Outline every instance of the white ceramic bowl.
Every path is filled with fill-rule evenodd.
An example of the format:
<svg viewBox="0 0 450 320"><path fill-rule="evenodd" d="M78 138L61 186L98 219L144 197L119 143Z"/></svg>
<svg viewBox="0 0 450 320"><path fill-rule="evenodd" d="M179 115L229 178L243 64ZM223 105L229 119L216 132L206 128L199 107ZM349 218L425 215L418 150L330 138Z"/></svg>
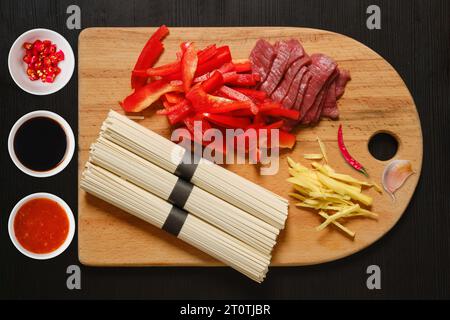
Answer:
<svg viewBox="0 0 450 320"><path fill-rule="evenodd" d="M75 231L75 222L73 214L70 208L65 201L58 197L52 194L40 192L41 193L37 193L31 194L23 198L16 204L11 212L8 223L8 230L10 238L15 247L24 255L34 259L42 260L54 258L64 252L70 244L73 238ZM23 247L17 239L15 235L14 226L14 221L17 213L21 207L23 205L28 201L37 198L46 198L54 201L58 203L64 210L66 212L69 223L69 227L68 234L63 244L57 249L49 253L41 254L34 253L29 251Z"/></svg>
<svg viewBox="0 0 450 320"><path fill-rule="evenodd" d="M75 64L75 60L72 48L66 39L58 33L54 31L46 29L32 29L19 36L12 46L9 53L8 60L8 65L11 76L17 85L26 92L36 95L47 95L58 91L64 87L70 80L74 71ZM31 81L26 74L27 64L22 60L26 52L22 45L26 42L33 42L38 39L41 40L49 40L57 46L57 50L62 50L65 56L64 60L59 62L58 67L61 67L61 73L57 75L53 83L43 83L41 80Z"/></svg>
<svg viewBox="0 0 450 320"><path fill-rule="evenodd" d="M73 156L75 148L75 140L73 132L70 126L64 118L53 112L44 110L37 110L24 115L16 121L9 134L8 141L8 152L14 164L23 172L34 177L47 177L55 175L63 170L70 162ZM61 125L66 135L67 142L65 155L59 165L52 169L47 171L35 171L28 168L21 163L17 157L14 148L14 139L18 129L20 128L23 123L35 117L46 117L52 119Z"/></svg>

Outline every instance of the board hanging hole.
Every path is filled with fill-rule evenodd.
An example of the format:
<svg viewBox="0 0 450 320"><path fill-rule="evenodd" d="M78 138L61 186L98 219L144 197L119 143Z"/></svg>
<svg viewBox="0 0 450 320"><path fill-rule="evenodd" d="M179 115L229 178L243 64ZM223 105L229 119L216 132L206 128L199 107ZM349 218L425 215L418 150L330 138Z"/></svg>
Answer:
<svg viewBox="0 0 450 320"><path fill-rule="evenodd" d="M374 133L369 140L368 144L368 148L371 155L378 160L382 161L386 161L393 158L397 153L399 146L399 140L395 134L387 131L379 131Z"/></svg>

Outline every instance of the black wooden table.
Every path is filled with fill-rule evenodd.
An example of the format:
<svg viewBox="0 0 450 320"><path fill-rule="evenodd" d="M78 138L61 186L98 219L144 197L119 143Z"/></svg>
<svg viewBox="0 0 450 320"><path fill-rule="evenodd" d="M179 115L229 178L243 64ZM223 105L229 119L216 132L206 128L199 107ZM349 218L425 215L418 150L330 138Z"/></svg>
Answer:
<svg viewBox="0 0 450 320"><path fill-rule="evenodd" d="M1 0L0 5L0 240L0 298L123 298L152 299L167 298L216 299L220 298L287 299L322 298L450 298L450 258L449 151L450 97L449 93L450 55L450 1L381 1L377 0L349 1L256 1L227 0L221 1L137 1L101 1L65 0L61 1ZM77 73L64 89L52 95L40 97L25 93L15 85L8 72L7 57L11 44L20 34L29 29L39 27L54 29L67 38L76 53L79 30L69 30L66 26L67 6L77 4L81 10L81 27L104 26L155 26L163 24L170 26L300 26L330 30L350 36L374 49L395 67L406 83L414 98L421 118L424 140L424 159L421 179L414 196L405 214L393 230L375 244L355 255L335 262L310 267L272 268L266 281L260 285L253 283L233 270L226 268L90 268L81 266L82 276L82 290L68 290L66 286L66 270L69 265L79 265L76 237L66 252L57 258L47 261L36 261L25 257L14 248L8 236L7 223L10 211L16 202L28 194L40 191L51 192L63 198L76 213L77 207L77 158L61 173L51 178L41 179L29 177L18 170L9 158L7 150L7 136L12 125L22 115L35 109L49 109L66 118L76 133L78 117L77 104ZM381 30L369 30L366 26L366 8L373 3L381 8ZM366 267L377 264L381 269L381 290L368 290L366 286Z"/></svg>

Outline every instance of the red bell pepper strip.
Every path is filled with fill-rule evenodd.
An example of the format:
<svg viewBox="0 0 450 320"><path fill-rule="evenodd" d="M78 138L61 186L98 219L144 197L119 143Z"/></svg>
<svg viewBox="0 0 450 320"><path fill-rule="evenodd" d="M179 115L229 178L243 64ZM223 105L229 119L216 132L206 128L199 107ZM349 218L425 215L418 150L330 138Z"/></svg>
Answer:
<svg viewBox="0 0 450 320"><path fill-rule="evenodd" d="M248 61L242 62L233 62L234 67L234 71L235 71L238 73L243 73L248 72L252 70L252 66L250 61L246 60Z"/></svg>
<svg viewBox="0 0 450 320"><path fill-rule="evenodd" d="M300 112L296 110L288 109L283 108L281 104L278 102L263 102L259 107L259 111L265 115L273 116L277 117L281 117L294 120L298 120L300 116Z"/></svg>
<svg viewBox="0 0 450 320"><path fill-rule="evenodd" d="M163 95L168 92L178 91L182 91L182 88L178 86L173 86L169 83L163 80L157 80L137 89L123 100L120 104L125 111L130 112L137 112L141 111L149 106L159 99Z"/></svg>
<svg viewBox="0 0 450 320"><path fill-rule="evenodd" d="M281 117L294 120L298 120L300 117L300 112L296 110L280 108L276 108L278 109L261 110L260 112L261 112L265 115L273 116L277 117Z"/></svg>
<svg viewBox="0 0 450 320"><path fill-rule="evenodd" d="M292 149L295 144L296 140L296 136L293 134L286 132L282 130L279 130L279 148L287 148Z"/></svg>
<svg viewBox="0 0 450 320"><path fill-rule="evenodd" d="M274 122L271 124L267 124L269 125L262 126L262 128L269 129L279 129L283 126L284 122L283 120L279 120L279 121Z"/></svg>
<svg viewBox="0 0 450 320"><path fill-rule="evenodd" d="M169 121L172 126L181 122L193 113L193 109L189 101L185 99L179 103L169 108L160 110L157 111L157 114L163 115L167 115Z"/></svg>
<svg viewBox="0 0 450 320"><path fill-rule="evenodd" d="M251 99L245 95L240 92L233 89L227 86L224 85L220 87L218 91L226 97L233 100L240 101L251 101Z"/></svg>
<svg viewBox="0 0 450 320"><path fill-rule="evenodd" d="M224 74L223 73L224 83L230 83L236 81L238 78L238 74L234 71L232 72L228 72Z"/></svg>
<svg viewBox="0 0 450 320"><path fill-rule="evenodd" d="M239 110L251 110L251 104L247 101L233 101L233 102L217 104L212 106L211 107L206 109L207 112L212 113L228 113L233 112Z"/></svg>
<svg viewBox="0 0 450 320"><path fill-rule="evenodd" d="M222 86L224 82L222 74L218 71L214 71L210 77L201 84L201 88L207 93L213 92L215 91Z"/></svg>
<svg viewBox="0 0 450 320"><path fill-rule="evenodd" d="M250 123L250 118L236 117L219 114L205 113L203 113L202 116L207 119L211 122L217 125L227 128L243 128L247 127Z"/></svg>
<svg viewBox="0 0 450 320"><path fill-rule="evenodd" d="M267 98L267 96L266 92L258 90L246 88L242 88L236 87L234 89L250 97L262 102Z"/></svg>
<svg viewBox="0 0 450 320"><path fill-rule="evenodd" d="M260 76L257 74L238 74L237 78L236 80L228 81L226 83L238 86L255 86L260 80Z"/></svg>
<svg viewBox="0 0 450 320"><path fill-rule="evenodd" d="M179 61L176 61L171 63L163 65L158 67L152 68L147 69L146 72L147 76L164 76L172 74L178 72L180 72L181 68L181 65ZM141 70L134 70L133 73L134 75L137 72L141 73Z"/></svg>
<svg viewBox="0 0 450 320"><path fill-rule="evenodd" d="M216 53L213 57L206 61L202 63L198 63L197 69L195 73L195 77L201 76L206 74L221 67L223 64L231 61L231 54L228 46L218 47ZM180 80L182 76L180 72L164 77L168 80Z"/></svg>
<svg viewBox="0 0 450 320"><path fill-rule="evenodd" d="M172 104L177 104L183 101L184 99L185 101L184 96L179 93L171 92L167 93L163 96L167 99L167 101Z"/></svg>
<svg viewBox="0 0 450 320"><path fill-rule="evenodd" d="M229 72L235 71L234 64L230 62L223 64L220 68L216 69L223 74Z"/></svg>
<svg viewBox="0 0 450 320"><path fill-rule="evenodd" d="M201 50L197 53L198 57L198 63L201 64L207 61L216 55L217 51L216 45L214 44L212 45L211 45L202 50Z"/></svg>
<svg viewBox="0 0 450 320"><path fill-rule="evenodd" d="M153 66L163 52L164 48L161 42L162 39L169 34L169 29L165 25L161 25L150 38L142 50L135 65L133 69L136 70L144 70ZM132 74L131 79L131 86L133 89L144 86L147 80L147 77L136 76Z"/></svg>
<svg viewBox="0 0 450 320"><path fill-rule="evenodd" d="M254 115L254 113L249 109L239 109L241 110L236 110L231 112L232 117L233 116L240 117L253 117Z"/></svg>
<svg viewBox="0 0 450 320"><path fill-rule="evenodd" d="M191 86L198 64L198 57L193 44L189 43L186 48L181 61L181 69L183 85L184 92L188 92Z"/></svg>

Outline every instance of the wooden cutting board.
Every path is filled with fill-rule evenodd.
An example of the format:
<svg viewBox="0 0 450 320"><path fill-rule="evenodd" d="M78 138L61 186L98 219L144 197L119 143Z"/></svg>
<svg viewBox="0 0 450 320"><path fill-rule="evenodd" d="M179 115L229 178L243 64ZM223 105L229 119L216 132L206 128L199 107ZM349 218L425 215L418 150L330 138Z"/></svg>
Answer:
<svg viewBox="0 0 450 320"><path fill-rule="evenodd" d="M368 140L377 132L388 132L395 136L400 144L394 159L410 159L416 174L410 177L397 194L397 199L394 203L387 194L380 195L373 190L365 191L374 198L373 210L380 214L379 220L359 219L348 221L345 225L357 233L355 239L351 240L332 227L318 233L314 228L323 221L315 212L295 207L292 198L286 228L282 232L273 254L272 264L280 266L316 264L341 258L361 250L376 241L392 228L406 209L419 179L422 162L422 136L419 118L412 97L401 78L388 62L366 46L346 36L322 30L300 28L256 27L250 28L237 27L233 28L170 28L170 35L164 41L165 51L159 63L172 61L182 41L194 41L199 48L213 43L230 45L234 59L247 58L257 39L264 38L272 42L283 39L298 38L309 54L320 52L333 57L341 68L350 70L352 79L338 103L341 114L339 121L323 120L315 127L298 130L296 147L291 151L282 153L280 159L280 170L276 176L260 176L256 167L251 165L229 165L227 168L285 197L291 190L291 185L284 181L288 176L286 159L288 155L309 167L309 161L303 159L303 153L319 153L316 135L325 142L332 165L336 170L360 178L364 178L347 165L338 150L336 138L338 125L343 124L347 147L365 166L374 180L379 184L384 167L388 164L372 157L368 150ZM79 258L82 264L94 266L209 266L221 264L212 258L166 233L80 190L78 220ZM130 93L130 73L141 50L154 28L88 28L79 35L79 172L80 174L88 157L89 146L98 136L101 124L110 108L120 111L118 102ZM165 118L155 114L155 108L150 108L143 113L146 118L139 123L169 138L171 130Z"/></svg>

